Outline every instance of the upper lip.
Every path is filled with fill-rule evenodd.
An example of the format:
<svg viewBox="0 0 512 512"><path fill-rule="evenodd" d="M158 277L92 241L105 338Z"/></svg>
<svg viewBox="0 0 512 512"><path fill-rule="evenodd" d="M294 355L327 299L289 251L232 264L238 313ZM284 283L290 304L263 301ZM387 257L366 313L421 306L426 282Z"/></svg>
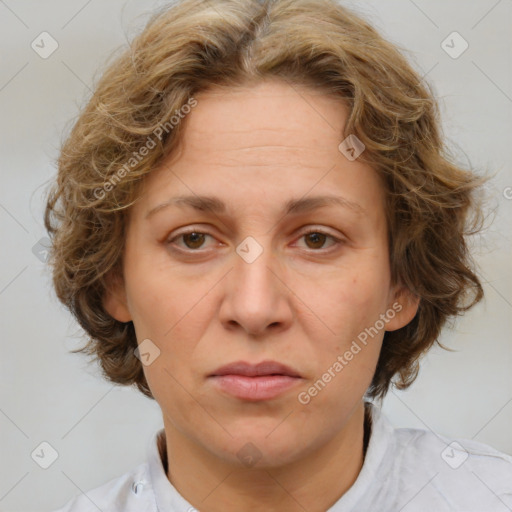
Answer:
<svg viewBox="0 0 512 512"><path fill-rule="evenodd" d="M288 366L278 362L269 360L267 360L256 364L252 364L244 361L239 361L227 364L215 370L210 376L237 375L247 376L251 377L269 375L283 375L295 377L300 377L300 374Z"/></svg>

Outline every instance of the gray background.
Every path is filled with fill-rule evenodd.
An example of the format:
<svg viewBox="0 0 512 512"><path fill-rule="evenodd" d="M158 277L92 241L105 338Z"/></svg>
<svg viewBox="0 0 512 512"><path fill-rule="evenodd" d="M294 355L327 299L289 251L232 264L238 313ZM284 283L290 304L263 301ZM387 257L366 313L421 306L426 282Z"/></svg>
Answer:
<svg viewBox="0 0 512 512"><path fill-rule="evenodd" d="M158 406L134 390L105 383L84 357L67 353L81 344L79 327L54 297L45 263L33 253L33 247L46 235L42 220L43 196L47 182L54 174L59 144L89 95L93 81L109 55L141 29L150 11L165 2L150 1L100 0L0 0L0 230L2 238L0 274L0 335L2 354L0 361L0 510L5 511L41 511L55 509L76 494L100 485L143 462L149 437L163 424ZM451 437L475 439L512 454L512 351L511 347L512 303L511 235L512 193L511 153L512 134L512 0L384 0L346 2L368 17L387 37L405 49L416 68L432 83L440 100L445 134L462 163L499 173L488 189L496 209L494 221L484 234L474 240L475 257L482 270L486 299L442 335L441 340L456 352L435 349L425 358L418 381L406 392L390 392L383 407L394 425L430 429ZM48 469L41 469L30 456L43 440L50 443L60 455ZM470 44L468 50L455 60L444 51L440 43L455 30ZM48 31L60 46L51 56L44 60L30 46L42 31Z"/></svg>

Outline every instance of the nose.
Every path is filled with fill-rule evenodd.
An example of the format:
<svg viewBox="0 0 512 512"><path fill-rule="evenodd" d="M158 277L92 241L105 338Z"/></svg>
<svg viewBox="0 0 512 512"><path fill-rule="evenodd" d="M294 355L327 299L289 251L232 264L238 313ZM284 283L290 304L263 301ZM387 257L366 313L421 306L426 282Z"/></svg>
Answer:
<svg viewBox="0 0 512 512"><path fill-rule="evenodd" d="M287 329L291 324L293 317L293 310L291 302L293 294L287 280L287 271L278 258L273 255L270 247L264 246L261 238L257 241L251 237L247 245L242 242L233 256L233 268L226 276L223 300L219 313L221 321L225 328L230 330L243 329L248 335L260 337Z"/></svg>

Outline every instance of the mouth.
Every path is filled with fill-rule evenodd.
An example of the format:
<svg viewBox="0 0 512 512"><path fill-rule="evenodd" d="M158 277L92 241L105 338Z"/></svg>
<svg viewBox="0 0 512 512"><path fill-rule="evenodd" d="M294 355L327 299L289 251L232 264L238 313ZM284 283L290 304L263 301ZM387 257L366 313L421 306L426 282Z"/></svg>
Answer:
<svg viewBox="0 0 512 512"><path fill-rule="evenodd" d="M221 391L241 400L252 401L260 401L275 398L289 390L303 379L298 372L286 365L273 361L266 361L256 364L251 364L243 361L239 361L220 367L208 376L216 388Z"/></svg>

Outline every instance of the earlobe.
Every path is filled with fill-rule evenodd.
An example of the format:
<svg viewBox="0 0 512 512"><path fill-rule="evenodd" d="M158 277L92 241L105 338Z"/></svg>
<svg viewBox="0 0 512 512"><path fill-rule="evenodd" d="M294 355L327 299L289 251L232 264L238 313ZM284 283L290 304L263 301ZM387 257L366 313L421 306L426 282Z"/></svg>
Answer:
<svg viewBox="0 0 512 512"><path fill-rule="evenodd" d="M130 312L127 305L126 293L124 284L121 279L110 276L106 279L108 283L106 287L103 299L103 306L106 312L112 317L120 322L126 323L132 320Z"/></svg>
<svg viewBox="0 0 512 512"><path fill-rule="evenodd" d="M394 300L389 304L388 308L390 320L386 323L386 331L393 331L402 328L411 322L417 313L420 301L420 297L413 293L404 286L400 286L396 291L394 295ZM391 310L395 312L394 316L391 319Z"/></svg>

